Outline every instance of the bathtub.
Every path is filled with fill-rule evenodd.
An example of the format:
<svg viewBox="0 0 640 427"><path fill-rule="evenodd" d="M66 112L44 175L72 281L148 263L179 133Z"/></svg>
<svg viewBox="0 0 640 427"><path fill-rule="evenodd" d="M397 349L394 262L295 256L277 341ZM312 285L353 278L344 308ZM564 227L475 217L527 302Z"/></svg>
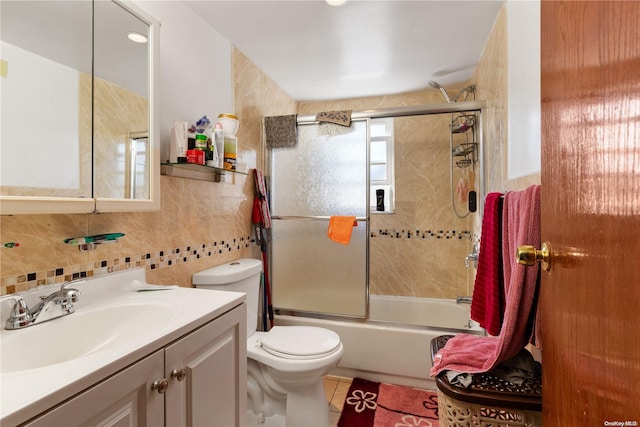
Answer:
<svg viewBox="0 0 640 427"><path fill-rule="evenodd" d="M481 330L477 322L470 320L470 304L457 304L456 300L382 295L370 295L369 300L370 313L369 318L373 320L432 327L456 330L468 330L477 331Z"/></svg>
<svg viewBox="0 0 640 427"><path fill-rule="evenodd" d="M467 328L469 306L465 304L466 318L461 322L455 315L450 324L458 327L447 327L419 326L412 324L387 323L376 320L355 319L351 320L284 315L276 315L275 323L282 326L299 325L323 327L334 331L339 334L345 350L342 360L332 374L347 377L357 377L370 380L435 390L435 383L429 375L431 366L430 343L433 338L446 334L467 333L483 335L485 331L474 322ZM403 297L384 297L378 300L373 294L370 298L370 311L375 314L375 310L384 309L382 314L390 315L392 307L416 314L426 308L422 297L413 303L424 303L421 307L410 307L409 301L405 301ZM432 306L439 308L432 310L444 318L459 310L459 305L453 300L431 300ZM397 298L402 300L392 301Z"/></svg>

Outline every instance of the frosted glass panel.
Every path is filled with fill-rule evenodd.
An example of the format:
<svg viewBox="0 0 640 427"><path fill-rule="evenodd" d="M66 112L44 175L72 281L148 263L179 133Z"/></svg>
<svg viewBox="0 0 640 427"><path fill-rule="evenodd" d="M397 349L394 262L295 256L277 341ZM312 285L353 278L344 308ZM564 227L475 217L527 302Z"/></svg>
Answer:
<svg viewBox="0 0 640 427"><path fill-rule="evenodd" d="M350 245L344 245L334 242L327 237L328 221L293 220L273 222L272 237L272 265L271 277L273 285L272 301L275 308L321 313L364 317L366 302L366 222L358 222L358 226L354 227Z"/></svg>
<svg viewBox="0 0 640 427"><path fill-rule="evenodd" d="M273 222L271 248L271 280L273 291L272 301L274 308L308 312L364 317L366 312L367 260L367 221L360 221L354 229L349 246L334 242L327 237L329 220L309 219L309 217L340 215L367 216L367 121L354 121L350 128L327 123L298 126L298 141L295 147L270 150L270 185ZM286 217L304 217L299 219Z"/></svg>
<svg viewBox="0 0 640 427"><path fill-rule="evenodd" d="M361 217L366 216L366 197L367 193L366 166L366 121L358 121L347 127L327 123L311 125L302 125L298 127L298 143L294 148L274 149L271 154L271 206L273 215L306 216L339 215L353 215Z"/></svg>

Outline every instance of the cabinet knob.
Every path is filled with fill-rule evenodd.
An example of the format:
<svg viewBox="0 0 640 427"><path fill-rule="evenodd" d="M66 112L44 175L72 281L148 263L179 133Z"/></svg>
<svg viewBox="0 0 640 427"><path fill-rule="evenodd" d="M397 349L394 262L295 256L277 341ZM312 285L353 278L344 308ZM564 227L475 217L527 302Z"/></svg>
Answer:
<svg viewBox="0 0 640 427"><path fill-rule="evenodd" d="M179 370L176 367L171 373L171 378L174 378L178 380L179 381L183 381L185 378L187 373L186 368L183 368Z"/></svg>
<svg viewBox="0 0 640 427"><path fill-rule="evenodd" d="M151 388L151 389L156 391L160 394L164 394L166 391L168 387L168 382L167 380L163 378L162 380L156 380L152 383Z"/></svg>

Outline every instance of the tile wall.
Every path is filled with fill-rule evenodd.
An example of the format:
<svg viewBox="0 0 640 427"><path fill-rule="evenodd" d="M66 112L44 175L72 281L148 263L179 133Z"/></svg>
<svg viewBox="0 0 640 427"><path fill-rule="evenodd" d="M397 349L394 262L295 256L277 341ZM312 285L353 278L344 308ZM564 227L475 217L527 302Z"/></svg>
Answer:
<svg viewBox="0 0 640 427"><path fill-rule="evenodd" d="M473 74L469 82L476 84L476 91L477 99L487 100L487 117L485 121L485 139L488 147L486 159L488 173L486 178L487 192L495 191L502 192L510 190L520 190L534 184L540 184L540 173L511 180L507 180L507 158L508 148L507 131L508 121L507 100L508 80L507 57L507 37L506 8L503 6L498 16ZM513 145L518 141L511 141Z"/></svg>

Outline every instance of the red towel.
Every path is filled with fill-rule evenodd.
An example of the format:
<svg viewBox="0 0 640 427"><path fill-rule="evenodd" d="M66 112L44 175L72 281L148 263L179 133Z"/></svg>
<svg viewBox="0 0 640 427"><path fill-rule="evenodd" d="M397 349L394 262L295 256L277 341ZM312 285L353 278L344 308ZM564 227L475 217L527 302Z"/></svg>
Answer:
<svg viewBox="0 0 640 427"><path fill-rule="evenodd" d="M501 193L491 193L486 196L484 211L477 272L474 285L471 309L471 319L475 320L491 335L497 336L500 332L504 311L503 261L502 256L502 213L503 201Z"/></svg>
<svg viewBox="0 0 640 427"><path fill-rule="evenodd" d="M444 370L451 370L469 373L488 372L500 363L517 355L527 343L530 337L532 311L536 310L534 303L536 299L537 283L539 265L528 267L517 263L515 256L517 246L528 244L540 247L541 240L540 231L540 186L536 185L519 192L508 192L505 196L503 210L503 247L505 288L506 302L504 320L498 337L485 337L466 334L459 334L449 340L443 349L436 354L430 374L434 376Z"/></svg>

